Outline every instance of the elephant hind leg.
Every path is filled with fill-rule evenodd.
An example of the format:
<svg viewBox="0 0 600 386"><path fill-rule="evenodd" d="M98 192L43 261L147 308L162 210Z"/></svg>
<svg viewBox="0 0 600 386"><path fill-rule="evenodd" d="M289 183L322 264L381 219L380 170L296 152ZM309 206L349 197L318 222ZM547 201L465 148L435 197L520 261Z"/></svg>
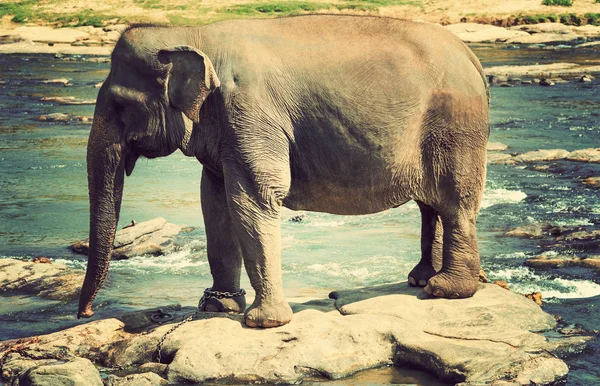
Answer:
<svg viewBox="0 0 600 386"><path fill-rule="evenodd" d="M422 221L421 240L421 261L413 268L408 277L409 285L414 286L425 287L431 277L433 277L442 267L442 244L443 230L441 221L438 212L430 206L419 201L417 203L421 212Z"/></svg>
<svg viewBox="0 0 600 386"><path fill-rule="evenodd" d="M475 216L467 216L463 211L459 211L456 216L448 215L442 216L443 230L443 262L442 269L434 276L430 278L424 290L435 297L450 298L466 298L474 295L479 286L478 279L480 267L480 261L477 246L475 226Z"/></svg>

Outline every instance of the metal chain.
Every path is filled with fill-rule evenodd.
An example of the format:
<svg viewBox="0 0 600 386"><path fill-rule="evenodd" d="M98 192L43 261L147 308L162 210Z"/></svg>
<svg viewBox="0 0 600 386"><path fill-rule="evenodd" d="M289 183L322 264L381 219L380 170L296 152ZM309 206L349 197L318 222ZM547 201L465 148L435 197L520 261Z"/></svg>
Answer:
<svg viewBox="0 0 600 386"><path fill-rule="evenodd" d="M200 300L197 310L191 315L175 325L164 334L157 345L155 354L157 359L157 363L161 363L161 353L162 347L167 337L173 332L183 325L193 320L201 313L207 299L213 298L217 299L232 298L240 296L244 296L247 292L243 289L238 290L240 291L234 293L226 292L214 291L210 288L206 288L202 297Z"/></svg>

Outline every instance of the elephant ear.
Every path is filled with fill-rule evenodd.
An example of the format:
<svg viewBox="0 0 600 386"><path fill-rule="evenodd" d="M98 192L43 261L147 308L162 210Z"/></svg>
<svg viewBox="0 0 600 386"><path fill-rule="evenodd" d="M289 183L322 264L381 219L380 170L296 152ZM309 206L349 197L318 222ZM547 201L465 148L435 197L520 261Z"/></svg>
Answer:
<svg viewBox="0 0 600 386"><path fill-rule="evenodd" d="M170 104L181 111L191 120L197 124L199 121L199 112L203 102L212 91L220 86L220 81L209 58L202 52L190 46L178 46L167 49L159 50L158 57L159 61L163 64L170 64L167 86L167 91Z"/></svg>

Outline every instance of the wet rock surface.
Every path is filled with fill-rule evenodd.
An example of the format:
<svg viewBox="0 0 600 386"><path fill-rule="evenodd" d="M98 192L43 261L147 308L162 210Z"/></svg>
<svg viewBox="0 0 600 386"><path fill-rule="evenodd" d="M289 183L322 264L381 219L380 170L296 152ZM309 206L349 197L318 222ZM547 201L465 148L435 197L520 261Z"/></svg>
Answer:
<svg viewBox="0 0 600 386"><path fill-rule="evenodd" d="M50 102L55 103L59 105L93 105L95 104L95 100L81 100L71 96L66 96L68 97L44 97L40 98L40 101L45 102Z"/></svg>
<svg viewBox="0 0 600 386"><path fill-rule="evenodd" d="M36 121L41 122L64 123L72 123L91 124L93 120L93 117L73 115L72 114L56 113L52 113L50 114L40 115L35 118Z"/></svg>
<svg viewBox="0 0 600 386"><path fill-rule="evenodd" d="M565 269L582 268L600 272L600 227L597 223L584 226L557 226L550 223L542 223L540 224L531 224L519 227L506 232L505 236L510 236L526 238L534 238L539 240L538 246L539 250L537 255L524 261L524 265L536 269Z"/></svg>
<svg viewBox="0 0 600 386"><path fill-rule="evenodd" d="M295 314L291 323L278 328L262 330L247 329L241 315L202 313L199 319L183 325L166 338L162 351L163 365L153 361L157 343L173 324L142 328L140 334L125 331L126 323L118 319L103 319L43 336L0 342L0 362L5 380L12 381L30 374L46 374L46 368L63 366L68 368L73 362L89 360L99 366L124 368L130 374L125 376L109 375L106 382L112 385L131 384L148 385L210 382L271 383L296 383L308 377L338 379L365 369L388 365L420 367L449 382L473 384L503 381L521 384L550 384L566 377L568 369L552 352L577 344L585 346L586 336L578 336L576 341L565 340L557 331L552 342L538 332L554 330L556 320L530 300L494 285L484 283L473 298L459 300L431 299L421 289L409 287L405 283L334 292L329 296L333 299L294 304ZM182 310L175 307L172 312L179 318L183 317ZM93 374L86 378L92 382L97 376ZM139 312L143 317L150 310Z"/></svg>
<svg viewBox="0 0 600 386"><path fill-rule="evenodd" d="M0 294L5 295L22 294L20 295L36 296L46 299L60 301L69 301L74 299L78 296L80 287L83 280L84 274L82 271L74 270L62 264L39 260L30 262L6 258L0 260Z"/></svg>
<svg viewBox="0 0 600 386"><path fill-rule="evenodd" d="M505 78L507 82L509 77L522 77L529 78L535 83L541 84L542 82L534 82L533 78L544 78L546 82L551 81L556 83L553 78L563 77L565 78L580 79L585 75L591 80L594 74L600 73L600 66L596 65L581 65L573 63L553 63L551 64L521 65L506 65L489 67L485 68L486 75L495 77L491 84L493 85L502 84L501 80Z"/></svg>
<svg viewBox="0 0 600 386"><path fill-rule="evenodd" d="M174 246L173 239L184 227L169 223L163 218L157 218L152 220L147 221L136 224L117 231L114 242L113 259L126 259L134 256L147 255L160 255L165 254L173 250ZM73 243L70 248L75 253L87 255L89 247L89 240L84 240Z"/></svg>
<svg viewBox="0 0 600 386"><path fill-rule="evenodd" d="M589 148L585 149L581 149L570 152L564 149L545 149L537 150L515 155L504 153L494 153L491 157L488 153L488 162L498 164L539 163L553 161L571 161L574 163L579 163L600 164L600 148ZM543 167L543 171L552 171L552 165L537 165ZM589 180L590 185L594 185L594 180ZM557 172L562 171L566 168L561 169L556 169Z"/></svg>

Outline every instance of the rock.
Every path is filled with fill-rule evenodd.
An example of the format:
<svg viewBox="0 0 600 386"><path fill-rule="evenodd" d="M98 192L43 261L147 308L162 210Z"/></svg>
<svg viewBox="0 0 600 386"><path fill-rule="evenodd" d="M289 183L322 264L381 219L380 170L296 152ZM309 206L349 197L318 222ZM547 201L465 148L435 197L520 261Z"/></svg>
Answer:
<svg viewBox="0 0 600 386"><path fill-rule="evenodd" d="M32 368L22 374L19 378L19 385L38 386L54 385L59 386L63 385L68 386L74 385L81 386L103 386L102 380L98 371L88 359L79 358L75 358L67 362L57 361L53 363L46 363Z"/></svg>
<svg viewBox="0 0 600 386"><path fill-rule="evenodd" d="M576 46L573 47L577 49L585 48L596 47L600 45L600 41L591 41L593 42L588 42L576 45Z"/></svg>
<svg viewBox="0 0 600 386"><path fill-rule="evenodd" d="M567 150L561 149L545 149L541 150L533 151L518 155L512 158L515 162L523 163L524 162L533 162L552 161L566 158L571 154Z"/></svg>
<svg viewBox="0 0 600 386"><path fill-rule="evenodd" d="M577 150L572 152L567 156L567 160L573 161L593 163L600 163L600 148L590 148L586 149Z"/></svg>
<svg viewBox="0 0 600 386"><path fill-rule="evenodd" d="M71 123L76 122L87 123L91 123L93 117L79 116L60 113L51 113L53 114L42 115L35 118L36 121L43 122L69 122Z"/></svg>
<svg viewBox="0 0 600 386"><path fill-rule="evenodd" d="M120 38L121 32L117 31L111 31L107 33L102 37L102 42L105 44L115 44L118 40Z"/></svg>
<svg viewBox="0 0 600 386"><path fill-rule="evenodd" d="M106 380L106 386L158 386L167 385L169 382L157 374L150 372L145 373L128 375L124 377L120 377L113 375L109 375Z"/></svg>
<svg viewBox="0 0 600 386"><path fill-rule="evenodd" d="M147 255L161 255L167 253L172 250L173 244L172 238L182 230L181 226L169 223L163 218L158 218L140 223L133 226L117 231L115 237L113 254L112 255L114 259L126 259L134 256ZM71 250L80 254L87 254L89 246L87 240L75 242L71 246Z"/></svg>
<svg viewBox="0 0 600 386"><path fill-rule="evenodd" d="M448 382L491 383L499 380L534 384L550 384L564 379L568 370L565 364L547 351L559 346L534 332L553 329L557 322L532 302L524 297L485 283L473 298L459 300L433 299L424 295L422 289L409 287L406 283L395 284L331 293L336 308L323 312L306 306L296 313L291 323L278 328L259 330L244 328L242 315L202 313L200 319L184 324L167 337L161 353L166 365L153 363L152 358L158 341L173 325L164 325L150 332L131 334L123 331L123 324L115 319L100 320L48 335L15 341L0 342L1 369L10 373L9 381L21 376L34 361L79 357L87 358L102 366L128 365L133 372L153 372L166 375L170 384L213 382L254 383L300 383L303 379L317 377L337 379L364 369L395 364L421 367ZM137 374L121 378L111 377L106 382L145 382L160 382L164 382L155 376Z"/></svg>
<svg viewBox="0 0 600 386"><path fill-rule="evenodd" d="M77 40L77 39L88 35L88 33L74 29L68 28L64 28L54 29L49 27L27 26L22 26L13 30L14 33L19 35L24 39L35 42L46 43L65 43L69 44Z"/></svg>
<svg viewBox="0 0 600 386"><path fill-rule="evenodd" d="M509 44L544 44L566 42L585 42L586 38L578 34L572 32L560 33L546 33L543 32L539 33L515 36L508 39L504 41Z"/></svg>
<svg viewBox="0 0 600 386"><path fill-rule="evenodd" d="M469 23L462 23L458 24L448 25L444 28L446 28L458 36L462 40L466 42L473 43L491 42L502 41L502 42L521 37L525 38L530 35L526 32L507 29L506 28L483 24Z"/></svg>
<svg viewBox="0 0 600 386"><path fill-rule="evenodd" d="M508 82L508 77L501 75L490 75L488 78L488 82L493 85L502 84L506 84L504 83Z"/></svg>
<svg viewBox="0 0 600 386"><path fill-rule="evenodd" d="M501 87L505 87L507 88L514 87L514 85L509 83L502 83L498 85Z"/></svg>
<svg viewBox="0 0 600 386"><path fill-rule="evenodd" d="M95 100L79 100L74 97L70 96L66 96L68 97L44 97L40 98L40 101L47 102L52 102L56 103L60 105L93 105L95 104Z"/></svg>
<svg viewBox="0 0 600 386"><path fill-rule="evenodd" d="M569 34L573 32L573 27L565 25L561 23L541 23L539 24L534 24L522 25L514 26L510 28L512 30L523 31L529 34L549 33L564 34Z"/></svg>
<svg viewBox="0 0 600 386"><path fill-rule="evenodd" d="M584 230L580 231L576 231L565 236L561 236L557 239L561 240L570 241L587 240L596 239L600 239L600 230Z"/></svg>
<svg viewBox="0 0 600 386"><path fill-rule="evenodd" d="M68 84L69 82L69 80L65 78L59 78L57 79L45 80L41 82L43 83L48 84Z"/></svg>
<svg viewBox="0 0 600 386"><path fill-rule="evenodd" d="M41 264L34 262L27 262L5 258L0 260L0 291L5 294L16 293L23 293L31 295L35 295L46 299L64 301L69 301L74 299L78 296L80 287L84 276L84 272L71 269L65 265L57 263L49 264Z"/></svg>
<svg viewBox="0 0 600 386"><path fill-rule="evenodd" d="M482 270L480 270L479 275L479 282L484 283L489 283L489 281L487 277L485 272Z"/></svg>
<svg viewBox="0 0 600 386"><path fill-rule="evenodd" d="M487 151L502 151L507 150L508 146L504 144L497 142L488 142L487 147Z"/></svg>
<svg viewBox="0 0 600 386"><path fill-rule="evenodd" d="M524 80L520 83L523 85L529 85L533 84L533 81L529 80Z"/></svg>
<svg viewBox="0 0 600 386"><path fill-rule="evenodd" d="M494 281L493 284L499 286L499 287L504 289L510 291L510 287L509 287L507 282L502 280L496 280L498 281Z"/></svg>
<svg viewBox="0 0 600 386"><path fill-rule="evenodd" d="M595 176L597 177L588 177L583 180L582 183L583 184L589 187L598 188L600 188L600 176Z"/></svg>
<svg viewBox="0 0 600 386"><path fill-rule="evenodd" d="M99 36L95 35L89 35L91 36L87 36L79 38L74 42L70 45L77 46L87 46L102 45L103 43L103 38Z"/></svg>
<svg viewBox="0 0 600 386"><path fill-rule="evenodd" d="M117 32L122 33L125 29L129 27L129 25L125 24L115 24L113 25L108 25L103 28L104 31L107 32Z"/></svg>
<svg viewBox="0 0 600 386"><path fill-rule="evenodd" d="M0 364L3 376L9 381L15 380L23 376L29 370L39 366L55 364L59 361L72 361L77 358L84 358L88 360L102 363L101 358L105 357L111 348L110 344L116 344L128 335L122 331L123 323L116 319L105 319L77 326L51 334L35 337L4 341L0 342ZM87 362L79 362L93 373ZM71 383L71 385L78 385L78 383Z"/></svg>
<svg viewBox="0 0 600 386"><path fill-rule="evenodd" d="M539 84L541 86L554 86L556 83L553 81L549 79L545 79L545 78L541 80Z"/></svg>
<svg viewBox="0 0 600 386"><path fill-rule="evenodd" d="M588 75L583 75L579 80L579 82L584 83L588 82L592 82L592 78Z"/></svg>
<svg viewBox="0 0 600 386"><path fill-rule="evenodd" d="M489 77L494 75L507 77L533 77L533 83L539 83L539 78L568 77L580 78L584 74L600 73L600 65L581 65L574 63L552 63L554 64L532 65L513 65L497 66L485 68L485 74Z"/></svg>
<svg viewBox="0 0 600 386"><path fill-rule="evenodd" d="M34 118L38 121L59 122L67 122L69 117L68 114L58 113L51 113L53 114L43 115Z"/></svg>
<svg viewBox="0 0 600 386"><path fill-rule="evenodd" d="M488 152L487 155L487 162L493 164L513 165L517 163L512 159L513 157L509 154L500 153Z"/></svg>
<svg viewBox="0 0 600 386"><path fill-rule="evenodd" d="M542 299L542 294L539 292L534 292L530 294L524 294L525 297L533 301L540 306L544 305L543 304Z"/></svg>
<svg viewBox="0 0 600 386"><path fill-rule="evenodd" d="M154 326L175 320L183 319L182 308L178 303L174 305L170 305L144 310L127 313L120 316L119 318L124 324L124 331L136 333L143 331L149 327Z"/></svg>
<svg viewBox="0 0 600 386"><path fill-rule="evenodd" d="M300 223L304 221L306 219L306 215L302 214L300 215L294 216L289 219L290 222Z"/></svg>
<svg viewBox="0 0 600 386"><path fill-rule="evenodd" d="M524 261L524 265L532 268L543 269L550 269L574 267L582 267L591 269L600 272L600 256L590 256L585 258L574 256L562 256L564 255L552 256L540 255Z"/></svg>
<svg viewBox="0 0 600 386"><path fill-rule="evenodd" d="M544 231L548 224L531 224L519 227L518 227L505 233L505 236L519 237L526 238L537 238L541 237L544 233Z"/></svg>
<svg viewBox="0 0 600 386"><path fill-rule="evenodd" d="M555 83L556 84L562 84L569 83L569 81L561 78L552 78L547 80Z"/></svg>
<svg viewBox="0 0 600 386"><path fill-rule="evenodd" d="M32 262L37 264L38 263L50 264L52 263L50 259L46 257L37 257L32 259Z"/></svg>
<svg viewBox="0 0 600 386"><path fill-rule="evenodd" d="M9 34L7 35L1 35L0 38L0 44L10 44L22 42L26 42L28 40L17 34Z"/></svg>
<svg viewBox="0 0 600 386"><path fill-rule="evenodd" d="M588 24L580 26L575 26L571 27L574 32L580 35L585 36L596 38L600 35L600 26Z"/></svg>

